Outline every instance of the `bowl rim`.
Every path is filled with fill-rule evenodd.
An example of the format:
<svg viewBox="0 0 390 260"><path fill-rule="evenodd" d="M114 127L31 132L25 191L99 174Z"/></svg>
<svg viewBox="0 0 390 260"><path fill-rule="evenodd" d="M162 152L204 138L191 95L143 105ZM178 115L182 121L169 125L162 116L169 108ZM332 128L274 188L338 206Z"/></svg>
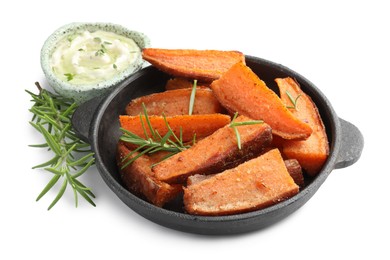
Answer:
<svg viewBox="0 0 390 260"><path fill-rule="evenodd" d="M296 78L299 82L302 82L324 102L323 106L325 106L331 130L332 138L330 144L330 149L328 158L319 174L305 187L296 195L288 199L268 207L250 212L221 216L209 216L191 215L186 213L178 212L158 207L134 195L113 178L109 170L104 164L100 152L99 141L99 125L102 117L114 98L125 88L129 87L133 81L142 76L150 70L155 68L150 66L134 74L123 82L101 101L92 120L89 132L89 137L93 149L95 153L96 164L100 174L110 188L124 203L128 205L123 198L129 199L136 205L141 206L146 212L163 215L181 221L188 221L200 223L209 223L246 221L257 218L279 210L280 209L291 205L300 200L306 201L302 205L313 195L323 183L335 167L341 144L341 132L339 119L331 104L326 97L314 84L298 73L280 64L257 57L246 55L246 59L263 64L291 75ZM131 207L136 212L144 216L149 213L142 214ZM194 233L202 233L204 232L190 231ZM171 228L178 229L177 227L171 226ZM185 227L183 230L188 231Z"/></svg>
<svg viewBox="0 0 390 260"><path fill-rule="evenodd" d="M151 46L149 37L143 33L135 30L131 30L123 26L118 24L99 22L74 22L62 26L55 30L45 41L41 49L41 54L40 59L41 67L46 77L50 81L55 85L53 88L57 89L59 86L66 91L72 91L85 92L97 89L104 89L111 86L116 85L127 78L132 74L141 69L145 63L140 55L128 68L111 78L94 84L72 84L68 82L60 80L55 74L51 68L50 63L50 59L51 55L55 49L58 42L68 35L84 29L91 30L102 30L116 33L123 36L133 39L141 50Z"/></svg>

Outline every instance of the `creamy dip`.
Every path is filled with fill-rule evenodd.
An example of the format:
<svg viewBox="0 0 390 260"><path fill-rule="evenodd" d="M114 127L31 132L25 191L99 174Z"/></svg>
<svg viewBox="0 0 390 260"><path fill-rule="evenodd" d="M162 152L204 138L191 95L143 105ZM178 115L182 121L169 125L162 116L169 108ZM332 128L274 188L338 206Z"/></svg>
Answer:
<svg viewBox="0 0 390 260"><path fill-rule="evenodd" d="M54 73L61 79L75 85L94 84L109 79L124 70L140 56L141 51L137 44L131 39L112 32L103 31L99 30L94 32L85 31L73 34L66 37L59 42L51 57L50 62L51 67Z"/></svg>

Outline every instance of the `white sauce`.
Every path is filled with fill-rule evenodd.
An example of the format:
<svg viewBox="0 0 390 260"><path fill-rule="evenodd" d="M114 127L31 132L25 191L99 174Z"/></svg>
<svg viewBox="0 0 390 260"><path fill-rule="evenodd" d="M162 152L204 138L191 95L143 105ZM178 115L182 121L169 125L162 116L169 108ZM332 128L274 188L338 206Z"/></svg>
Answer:
<svg viewBox="0 0 390 260"><path fill-rule="evenodd" d="M85 31L71 35L59 42L51 57L51 66L55 74L61 79L75 85L94 84L109 79L124 70L140 56L141 51L137 44L131 39L111 32L101 31L90 32Z"/></svg>

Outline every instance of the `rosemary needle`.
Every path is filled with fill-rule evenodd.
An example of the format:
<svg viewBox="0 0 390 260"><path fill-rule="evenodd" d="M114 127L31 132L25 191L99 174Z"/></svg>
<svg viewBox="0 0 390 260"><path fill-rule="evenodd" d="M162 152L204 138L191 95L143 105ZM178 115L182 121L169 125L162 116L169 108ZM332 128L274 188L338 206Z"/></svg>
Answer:
<svg viewBox="0 0 390 260"><path fill-rule="evenodd" d="M233 128L234 131L236 136L238 148L241 150L242 147L241 142L241 137L237 128L239 126L249 125L260 124L261 124L265 122L261 120L254 120L241 122L237 122L235 121L238 115L238 112L235 112L235 113L230 124L229 123L229 127Z"/></svg>
<svg viewBox="0 0 390 260"><path fill-rule="evenodd" d="M286 90L286 94L293 106L286 106L287 108L291 108L297 110L297 102L299 97L301 97L301 94L300 94L294 99L290 93L288 93L290 92Z"/></svg>
<svg viewBox="0 0 390 260"><path fill-rule="evenodd" d="M25 91L31 96L33 104L29 111L34 115L30 123L43 137L46 143L35 145L30 145L30 147L45 148L53 153L53 158L32 168L42 168L54 175L38 196L36 200L38 201L62 179L62 183L56 196L48 208L49 211L61 198L64 194L68 186L72 187L76 206L78 206L78 196L80 195L93 206L96 204L91 199L96 197L90 189L80 182L78 178L86 172L90 166L94 164L93 152L90 149L89 145L78 138L73 131L71 123L71 117L77 106L72 100L63 97L41 88L37 82L36 85L40 93L35 94L27 90Z"/></svg>
<svg viewBox="0 0 390 260"><path fill-rule="evenodd" d="M189 108L189 115L192 115L194 107L195 101L196 92L197 84L197 80L194 80L194 81L190 97Z"/></svg>

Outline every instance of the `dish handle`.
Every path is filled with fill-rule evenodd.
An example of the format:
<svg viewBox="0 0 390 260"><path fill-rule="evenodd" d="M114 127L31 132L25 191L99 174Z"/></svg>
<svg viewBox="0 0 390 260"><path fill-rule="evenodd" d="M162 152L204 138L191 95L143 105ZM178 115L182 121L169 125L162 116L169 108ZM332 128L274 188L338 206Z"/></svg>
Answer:
<svg viewBox="0 0 390 260"><path fill-rule="evenodd" d="M76 109L72 116L71 122L74 129L75 133L79 138L88 143L90 143L89 136L89 130L96 111L101 102L105 97L105 95L101 96L99 96L91 99L85 102L78 107Z"/></svg>
<svg viewBox="0 0 390 260"><path fill-rule="evenodd" d="M364 139L362 134L356 126L349 122L343 119L339 118L341 129L341 138L342 136L341 144L339 152L335 166L335 169L345 168L353 164L358 161L361 155L364 145Z"/></svg>

